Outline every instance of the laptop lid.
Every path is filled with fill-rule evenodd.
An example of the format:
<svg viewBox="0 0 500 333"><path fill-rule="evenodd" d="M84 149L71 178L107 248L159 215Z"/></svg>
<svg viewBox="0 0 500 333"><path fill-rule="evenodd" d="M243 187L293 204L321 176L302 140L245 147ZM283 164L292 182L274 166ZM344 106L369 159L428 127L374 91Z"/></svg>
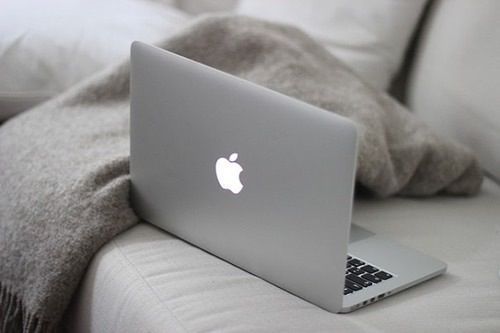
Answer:
<svg viewBox="0 0 500 333"><path fill-rule="evenodd" d="M141 218L241 268L330 311L337 312L342 306L345 266L350 224L356 153L356 131L354 125L347 119L161 49L134 41L131 52L131 157L132 203Z"/></svg>

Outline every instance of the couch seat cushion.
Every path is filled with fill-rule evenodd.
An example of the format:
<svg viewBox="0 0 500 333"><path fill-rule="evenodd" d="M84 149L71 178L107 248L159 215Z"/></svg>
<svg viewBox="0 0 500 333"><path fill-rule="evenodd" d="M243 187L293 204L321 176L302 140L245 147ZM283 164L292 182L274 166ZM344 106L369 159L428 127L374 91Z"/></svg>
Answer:
<svg viewBox="0 0 500 333"><path fill-rule="evenodd" d="M500 187L491 181L486 181L479 195L471 198L437 197L429 199L394 198L385 200L364 199L356 201L353 220L359 225L444 260L449 264L448 272L444 275L350 314L331 314L227 263L149 224L140 224L125 232L101 249L92 262L71 307L66 323L72 332L328 332L433 331L448 332L500 331Z"/></svg>

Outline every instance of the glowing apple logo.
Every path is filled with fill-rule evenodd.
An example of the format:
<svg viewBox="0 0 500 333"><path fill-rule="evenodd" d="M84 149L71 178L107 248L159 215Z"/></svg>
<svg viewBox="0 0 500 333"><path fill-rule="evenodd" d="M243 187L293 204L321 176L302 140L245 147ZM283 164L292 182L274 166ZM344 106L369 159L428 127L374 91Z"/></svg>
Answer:
<svg viewBox="0 0 500 333"><path fill-rule="evenodd" d="M242 190L243 186L240 180L240 174L243 170L240 164L235 162L238 157L238 153L234 153L230 155L229 159L222 157L217 160L215 166L217 179L222 189L229 190L234 194L238 194Z"/></svg>

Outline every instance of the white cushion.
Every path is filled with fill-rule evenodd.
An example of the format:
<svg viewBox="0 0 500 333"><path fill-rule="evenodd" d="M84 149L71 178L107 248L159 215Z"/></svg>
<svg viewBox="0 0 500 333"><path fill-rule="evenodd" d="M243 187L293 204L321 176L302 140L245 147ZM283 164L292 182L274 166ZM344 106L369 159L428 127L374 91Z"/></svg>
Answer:
<svg viewBox="0 0 500 333"><path fill-rule="evenodd" d="M121 61L128 56L131 42L136 39L149 42L153 42L178 28L185 21L185 16L179 11L171 7L152 1L128 0L54 0L41 3L37 0L2 0L0 15L0 121L62 91L84 78L108 65Z"/></svg>
<svg viewBox="0 0 500 333"><path fill-rule="evenodd" d="M471 198L437 197L430 199L414 199L394 198L386 200L366 200L355 202L354 221L361 226L446 261L449 265L447 274L347 315L331 314L162 231L148 224L141 224L120 235L100 250L93 260L74 299L66 324L71 332L324 332L492 332L500 329L500 278L499 274L500 232L498 221L500 214L500 187L488 180L479 195Z"/></svg>
<svg viewBox="0 0 500 333"><path fill-rule="evenodd" d="M409 86L410 106L415 112L439 132L468 146L476 153L483 167L498 180L500 180L500 10L500 1L494 0L472 1L466 0L438 1L433 8L433 14L426 27L420 42L417 64L413 71L413 77Z"/></svg>
<svg viewBox="0 0 500 333"><path fill-rule="evenodd" d="M172 33L183 25L190 16L174 6L194 14L210 11L230 11L238 4L237 0L214 1L166 0L161 2L138 0L53 0L42 5L36 0L8 0L2 2L0 13L0 103L0 121L9 117L59 93L86 77L108 65L120 61L128 56L130 42L137 39L147 42L153 42ZM251 15L267 19L295 24L309 32L346 63L377 88L385 89L398 68L409 37L419 16L425 0L402 1L398 0L380 0L367 2L359 0L343 0L285 1L241 0L236 13Z"/></svg>
<svg viewBox="0 0 500 333"><path fill-rule="evenodd" d="M299 26L322 43L335 55L342 60L361 76L375 87L381 90L385 90L398 70L407 44L419 18L426 0L306 0L240 0L236 13L253 16L269 20L287 23Z"/></svg>

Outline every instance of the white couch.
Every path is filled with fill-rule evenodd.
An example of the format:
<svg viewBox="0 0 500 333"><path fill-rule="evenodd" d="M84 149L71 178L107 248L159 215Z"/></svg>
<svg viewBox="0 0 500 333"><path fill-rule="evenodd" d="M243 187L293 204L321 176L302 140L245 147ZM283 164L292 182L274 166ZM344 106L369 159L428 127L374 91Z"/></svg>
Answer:
<svg viewBox="0 0 500 333"><path fill-rule="evenodd" d="M500 328L500 204L500 187L488 180L479 196L472 198L457 198L441 197L421 200L397 198L380 201L367 200L355 202L354 221L366 229L398 240L402 243L442 259L449 264L448 274L349 314L335 314L329 313L231 265L148 224L141 224L124 233L102 248L94 259L77 294L66 322L72 332L367 332L498 332Z"/></svg>
<svg viewBox="0 0 500 333"><path fill-rule="evenodd" d="M121 235L102 248L93 260L74 300L65 322L71 332L359 332L500 332L500 186L488 178L477 197L437 197L426 199L394 198L386 200L365 199L356 201L353 221L361 226L446 261L450 267L445 275L352 313L342 315L329 313L168 234L148 224L139 224ZM496 19L500 13L498 2L485 0L477 1L455 0L438 2L431 7L416 46L416 55L408 66L411 75L405 86L410 107L432 125L475 149L491 175L500 178L499 78L500 68L498 61L500 33Z"/></svg>

